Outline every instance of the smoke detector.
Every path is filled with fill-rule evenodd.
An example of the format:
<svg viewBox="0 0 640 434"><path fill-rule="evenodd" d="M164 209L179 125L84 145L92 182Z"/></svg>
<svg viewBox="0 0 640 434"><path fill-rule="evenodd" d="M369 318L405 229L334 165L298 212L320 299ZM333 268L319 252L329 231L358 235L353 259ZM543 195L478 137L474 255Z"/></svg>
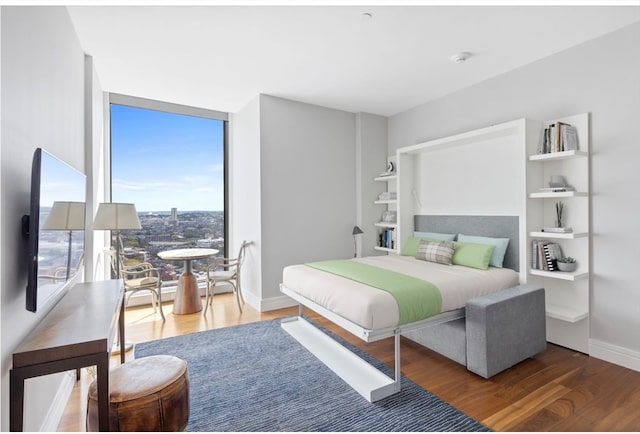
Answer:
<svg viewBox="0 0 640 434"><path fill-rule="evenodd" d="M470 58L472 54L468 52L460 52L454 54L450 56L450 60L456 63L463 63L468 59Z"/></svg>

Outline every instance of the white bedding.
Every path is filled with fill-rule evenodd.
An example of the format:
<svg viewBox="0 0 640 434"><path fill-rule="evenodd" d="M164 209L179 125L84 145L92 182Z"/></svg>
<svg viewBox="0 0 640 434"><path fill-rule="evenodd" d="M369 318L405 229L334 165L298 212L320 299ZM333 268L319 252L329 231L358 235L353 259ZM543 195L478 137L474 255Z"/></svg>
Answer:
<svg viewBox="0 0 640 434"><path fill-rule="evenodd" d="M399 322L399 313L396 301L388 292L348 279L304 265L294 265L283 268L283 285L293 291L366 329L373 330L396 326ZM469 299L518 285L518 273L510 269L490 267L487 271L456 265L445 265L419 260L411 256L388 255L357 258L351 260L378 267L388 269L431 282L439 288L442 296L442 312L462 308Z"/></svg>

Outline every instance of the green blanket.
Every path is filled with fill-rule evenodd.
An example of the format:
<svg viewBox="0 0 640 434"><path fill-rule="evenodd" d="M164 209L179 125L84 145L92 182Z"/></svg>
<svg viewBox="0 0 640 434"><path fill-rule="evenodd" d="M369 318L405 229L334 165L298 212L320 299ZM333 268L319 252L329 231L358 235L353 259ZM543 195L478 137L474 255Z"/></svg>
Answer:
<svg viewBox="0 0 640 434"><path fill-rule="evenodd" d="M350 260L329 260L305 264L314 268L334 274L389 292L397 302L400 314L400 325L418 321L437 314L441 312L442 299L439 289L432 283L393 271Z"/></svg>

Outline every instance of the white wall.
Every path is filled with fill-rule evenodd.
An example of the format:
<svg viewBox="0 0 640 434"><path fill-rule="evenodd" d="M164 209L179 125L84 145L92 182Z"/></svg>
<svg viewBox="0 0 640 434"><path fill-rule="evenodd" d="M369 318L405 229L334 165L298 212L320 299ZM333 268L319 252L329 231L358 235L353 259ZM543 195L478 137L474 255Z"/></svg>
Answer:
<svg viewBox="0 0 640 434"><path fill-rule="evenodd" d="M85 173L84 130L84 56L65 7L2 7L1 98L2 109L1 138L2 147L1 192L1 294L1 354L2 360L1 427L3 431L9 430L9 372L13 350L46 314L51 305L35 314L25 310L26 265L25 246L20 229L21 216L29 213L30 176L32 155L36 147L42 147L81 171ZM44 425L48 417L49 405L56 400L55 395L66 373L30 380L25 412L28 417L24 427L26 431L56 428Z"/></svg>
<svg viewBox="0 0 640 434"><path fill-rule="evenodd" d="M259 306L262 295L262 260L260 252L262 248L261 213L260 120L260 97L256 96L253 100L237 113L230 115L229 150L229 162L232 169L230 173L229 186L230 208L229 213L231 242L238 247L243 240L253 242L245 251L246 257L241 272L242 291L246 301L253 306Z"/></svg>
<svg viewBox="0 0 640 434"><path fill-rule="evenodd" d="M593 253L591 307L591 355L640 370L640 299L636 269L639 258L637 247L640 243L640 204L637 191L640 178L636 163L640 160L640 149L637 145L640 134L640 52L637 45L640 40L640 24L636 24L473 86L448 96L396 115L389 119L389 155L400 147L524 117L540 120L547 120L585 112L591 112L592 166L592 249ZM472 60L460 67L472 67Z"/></svg>
<svg viewBox="0 0 640 434"><path fill-rule="evenodd" d="M105 270L103 253L109 242L106 231L93 231L93 222L98 204L105 201L105 174L108 170L105 165L104 126L104 96L92 57L87 55L85 59L85 107L86 111L85 124L85 133L86 151L85 165L87 173L86 221L85 226L87 230L85 236L85 281L91 281L104 280Z"/></svg>

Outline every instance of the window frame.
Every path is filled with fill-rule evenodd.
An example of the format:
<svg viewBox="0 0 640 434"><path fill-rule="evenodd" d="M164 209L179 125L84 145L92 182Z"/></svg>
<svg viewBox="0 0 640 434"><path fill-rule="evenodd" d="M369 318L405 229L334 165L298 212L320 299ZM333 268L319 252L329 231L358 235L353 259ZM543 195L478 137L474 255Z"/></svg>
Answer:
<svg viewBox="0 0 640 434"><path fill-rule="evenodd" d="M229 179L229 113L212 110L132 96L114 93L108 93L107 102L108 132L107 134L109 147L108 150L108 157L105 162L108 169L108 182L104 182L107 189L106 196L112 202L112 148L111 131L112 127L111 114L111 105L118 105L164 112L174 114L191 116L222 121L223 123L223 171L224 193L223 202L224 208L223 212L224 220L224 257L229 257Z"/></svg>

